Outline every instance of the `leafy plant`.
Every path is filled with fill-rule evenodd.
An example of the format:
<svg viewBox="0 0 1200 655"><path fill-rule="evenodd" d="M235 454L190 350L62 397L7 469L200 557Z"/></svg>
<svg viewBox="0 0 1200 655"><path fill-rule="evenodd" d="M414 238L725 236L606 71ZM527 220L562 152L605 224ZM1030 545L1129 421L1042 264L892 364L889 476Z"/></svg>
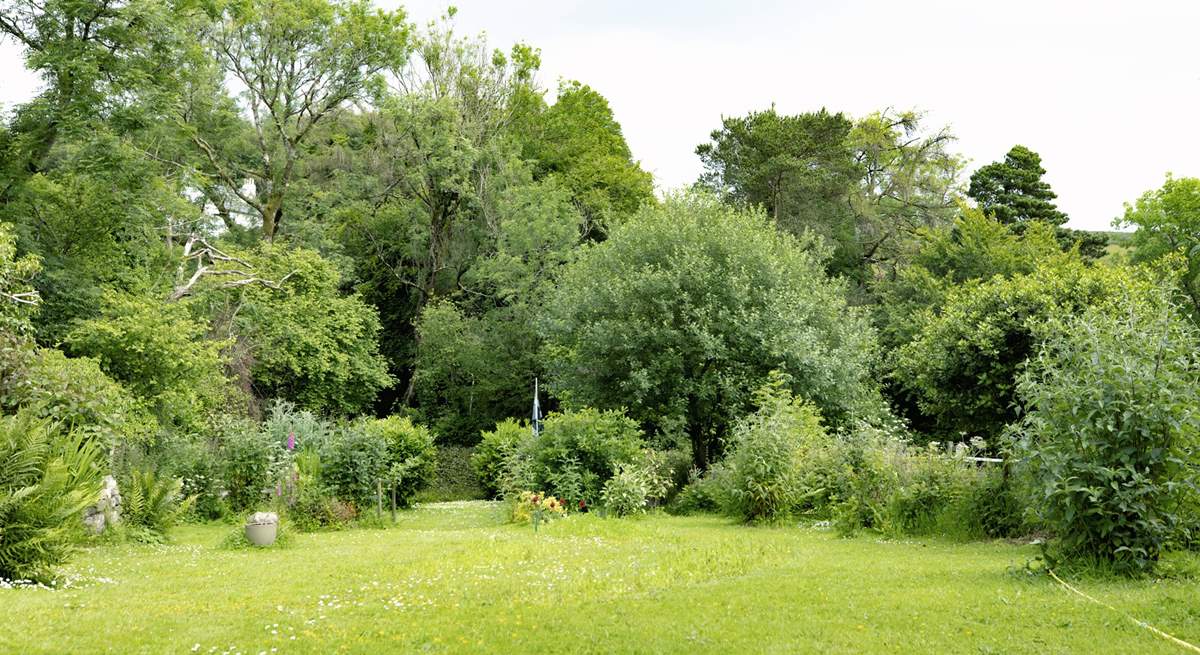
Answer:
<svg viewBox="0 0 1200 655"><path fill-rule="evenodd" d="M387 418L367 421L361 427L369 437L386 444L387 469L384 477L398 507L410 507L418 491L432 482L436 473L437 457L434 435L427 427L413 423L408 417L392 416Z"/></svg>
<svg viewBox="0 0 1200 655"><path fill-rule="evenodd" d="M802 462L809 444L826 438L819 413L812 405L793 397L787 389L790 380L783 374L773 371L770 381L756 393L757 411L737 426L732 437L728 463L730 471L729 511L746 521L774 521L789 515L809 491L803 488L800 474Z"/></svg>
<svg viewBox="0 0 1200 655"><path fill-rule="evenodd" d="M322 458L321 469L322 479L338 498L350 502L359 510L376 506L381 481L388 475L392 461L389 455L389 443L385 432L367 429L364 424L351 424L340 427Z"/></svg>
<svg viewBox="0 0 1200 655"><path fill-rule="evenodd" d="M101 478L99 463L101 451L94 440L72 433L64 433L44 419L38 419L23 411L12 417L0 417L0 578L49 582L55 577L54 567L65 562L73 551L82 527L80 512L97 501Z"/></svg>
<svg viewBox="0 0 1200 655"><path fill-rule="evenodd" d="M606 510L616 516L627 516L645 513L652 483L647 470L636 465L622 464L614 475L605 482L601 495L601 502Z"/></svg>
<svg viewBox="0 0 1200 655"><path fill-rule="evenodd" d="M506 461L515 454L523 442L531 438L531 430L529 426L512 419L506 419L496 425L494 430L481 432L482 437L471 458L471 464L486 493L491 497L497 497L505 493L505 485Z"/></svg>
<svg viewBox="0 0 1200 655"><path fill-rule="evenodd" d="M1019 382L1019 392L1028 412L1020 427L1016 449L1036 484L1035 512L1055 535L1046 554L1053 559L1095 558L1132 573L1153 570L1161 554L1189 528L1185 521L1196 516L1184 504L1193 498L1200 476L1200 415L1194 410L1200 361L1196 331L1159 293L1154 304L1127 297L1114 309L1093 308L1077 318L1062 320L1046 328L1049 334L1034 363Z"/></svg>
<svg viewBox="0 0 1200 655"><path fill-rule="evenodd" d="M184 496L182 492L183 484L182 480L158 475L152 470L139 471L135 470L122 479L120 487L122 497L121 520L127 527L142 528L158 536L163 536L185 515L189 512L196 502L196 496Z"/></svg>
<svg viewBox="0 0 1200 655"><path fill-rule="evenodd" d="M544 489L569 502L583 500L591 506L600 503L603 484L616 473L621 465L636 461L643 445L643 436L636 423L619 411L600 411L590 408L547 415L538 438L528 441L520 456L528 459L528 483L534 488Z"/></svg>

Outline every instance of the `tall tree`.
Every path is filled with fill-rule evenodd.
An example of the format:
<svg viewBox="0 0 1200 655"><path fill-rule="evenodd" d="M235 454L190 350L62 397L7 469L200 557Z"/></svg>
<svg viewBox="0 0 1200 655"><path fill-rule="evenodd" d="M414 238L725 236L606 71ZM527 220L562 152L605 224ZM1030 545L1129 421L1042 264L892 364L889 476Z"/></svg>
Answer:
<svg viewBox="0 0 1200 655"><path fill-rule="evenodd" d="M514 127L514 135L523 145L522 155L533 163L535 179L554 177L560 185L571 192L573 201L585 221L584 234L596 239L605 233L608 223L637 211L641 205L654 200L652 176L635 161L607 100L593 88L576 81L560 83L555 103L546 108L539 95L532 98L533 110L522 113Z"/></svg>
<svg viewBox="0 0 1200 655"><path fill-rule="evenodd" d="M208 37L211 50L223 74L236 80L241 89L239 108L250 118L254 150L252 163L223 158L211 134L181 117L179 121L207 161L211 175L223 183L225 196L234 196L251 209L261 223L262 238L271 242L280 229L290 186L296 175L298 161L316 126L345 110L350 104L365 99L381 73L400 67L407 56L409 29L402 12L374 11L366 0L239 0L223 5L219 22Z"/></svg>
<svg viewBox="0 0 1200 655"><path fill-rule="evenodd" d="M987 164L971 175L968 195L979 203L980 208L988 215L1005 224L1017 224L1037 220L1056 226L1064 224L1068 219L1066 214L1058 210L1053 201L1057 196L1042 178L1046 171L1042 166L1040 155L1022 145L1016 145L1006 155L1003 161Z"/></svg>
<svg viewBox="0 0 1200 655"><path fill-rule="evenodd" d="M920 127L920 115L914 112L878 112L855 122L842 115L821 111L784 117L772 109L743 117L724 119L722 128L711 133L712 142L700 145L696 151L707 169L699 181L738 205L761 205L780 227L795 234L807 231L819 234L835 248L828 270L865 283L873 268L899 259L918 228L947 223L952 216L960 161L945 150L953 138L945 129L928 135Z"/></svg>

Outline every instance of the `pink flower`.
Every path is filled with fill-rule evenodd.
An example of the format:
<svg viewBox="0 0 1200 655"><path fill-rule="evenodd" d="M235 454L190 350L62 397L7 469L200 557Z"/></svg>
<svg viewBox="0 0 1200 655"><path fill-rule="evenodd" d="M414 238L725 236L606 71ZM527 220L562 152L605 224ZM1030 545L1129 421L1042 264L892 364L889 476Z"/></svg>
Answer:
<svg viewBox="0 0 1200 655"><path fill-rule="evenodd" d="M296 442L296 436L294 432L289 432L287 443L287 450L291 451L295 448Z"/></svg>

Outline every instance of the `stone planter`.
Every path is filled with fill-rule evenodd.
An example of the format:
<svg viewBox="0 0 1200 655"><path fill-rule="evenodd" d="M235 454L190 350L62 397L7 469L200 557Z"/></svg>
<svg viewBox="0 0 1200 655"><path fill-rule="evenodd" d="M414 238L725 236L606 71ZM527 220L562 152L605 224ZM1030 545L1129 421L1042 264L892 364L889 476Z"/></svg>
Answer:
<svg viewBox="0 0 1200 655"><path fill-rule="evenodd" d="M259 512L249 518L245 527L245 533L248 540L256 546L270 546L276 541L278 530L278 517L275 513Z"/></svg>

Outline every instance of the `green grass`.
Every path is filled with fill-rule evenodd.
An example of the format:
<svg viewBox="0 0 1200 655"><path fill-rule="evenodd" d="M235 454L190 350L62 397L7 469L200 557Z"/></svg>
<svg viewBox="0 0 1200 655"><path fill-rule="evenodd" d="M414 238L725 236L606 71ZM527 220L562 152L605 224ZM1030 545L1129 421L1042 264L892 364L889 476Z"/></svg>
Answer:
<svg viewBox="0 0 1200 655"><path fill-rule="evenodd" d="M404 514L396 528L297 535L288 549L228 551L216 548L231 528L221 525L181 527L172 546L106 545L80 554L69 569L92 582L62 590L0 590L0 653L177 653L181 652L302 653L470 652L705 653L755 652L1170 653L1178 649L1114 613L1073 596L1045 578L1012 572L1036 554L1034 548L1000 543L956 544L938 541L885 541L869 536L842 540L827 530L802 527L750 528L718 518L654 516L640 520L606 520L591 516L573 516L533 532L529 526L503 525L498 506L477 502L422 507ZM1076 581L1081 589L1187 641L1200 641L1200 582L1189 580L1134 581L1095 579Z"/></svg>

